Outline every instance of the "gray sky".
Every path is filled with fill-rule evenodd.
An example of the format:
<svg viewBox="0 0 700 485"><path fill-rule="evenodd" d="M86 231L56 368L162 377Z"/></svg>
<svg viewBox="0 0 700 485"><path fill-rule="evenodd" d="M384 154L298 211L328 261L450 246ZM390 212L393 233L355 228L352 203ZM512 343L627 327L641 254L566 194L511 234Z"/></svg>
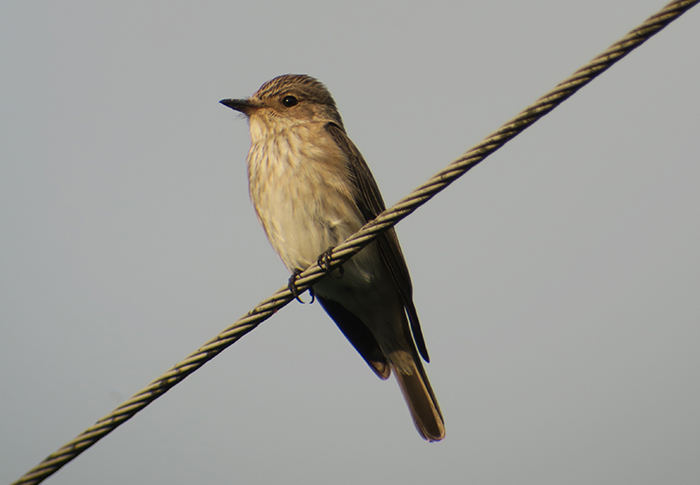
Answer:
<svg viewBox="0 0 700 485"><path fill-rule="evenodd" d="M5 1L0 8L0 326L0 483L11 482L284 284L289 275L263 236L248 199L244 163L249 141L246 122L217 101L251 94L265 81L283 72L308 73L326 83L336 99L349 133L370 165L390 205L661 7L666 0L354 2L320 1L292 2L93 2ZM49 479L51 484L196 483L294 484L413 483L538 484L697 483L700 478L700 251L700 62L700 9L695 8L397 227L414 282L415 299L432 359L427 369L446 419L447 438L429 445L417 435L395 382L378 380L318 305L292 304Z"/></svg>

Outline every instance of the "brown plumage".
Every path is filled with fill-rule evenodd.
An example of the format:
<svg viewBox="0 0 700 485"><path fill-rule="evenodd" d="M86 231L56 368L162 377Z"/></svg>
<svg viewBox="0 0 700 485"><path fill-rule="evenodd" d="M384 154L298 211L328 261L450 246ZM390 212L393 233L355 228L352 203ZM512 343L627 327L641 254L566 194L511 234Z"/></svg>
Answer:
<svg viewBox="0 0 700 485"><path fill-rule="evenodd" d="M273 247L290 271L303 270L329 248L337 245L386 208L379 189L363 157L347 135L333 98L323 84L307 75L284 75L267 82L250 98L222 100L225 105L246 114L250 125L251 147L247 158L250 194L259 219ZM445 435L443 418L419 356L429 360L413 300L410 276L394 229L383 234L343 265L342 272L337 270L314 285L313 290L316 297L350 342L380 378L386 379L394 372L418 431L427 441L440 441Z"/></svg>

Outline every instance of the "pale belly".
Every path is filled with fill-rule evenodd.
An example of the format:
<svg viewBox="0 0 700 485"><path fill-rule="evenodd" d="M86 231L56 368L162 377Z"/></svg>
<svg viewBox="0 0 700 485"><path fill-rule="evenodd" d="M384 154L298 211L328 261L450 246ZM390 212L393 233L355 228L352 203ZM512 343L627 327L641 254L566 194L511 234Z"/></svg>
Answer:
<svg viewBox="0 0 700 485"><path fill-rule="evenodd" d="M322 130L310 126L297 128L292 132L283 132L272 138L254 139L248 158L248 168L250 195L260 221L272 246L290 271L303 270L317 261L321 254L338 245L364 225L365 220L355 201L356 191L351 182L346 156ZM379 253L376 243L372 243L342 265L342 273L337 269L314 285L313 290L320 297L338 302L370 328L386 352L405 347L404 329L406 322L402 301L395 285ZM301 143L306 136L313 136L314 144ZM251 123L251 136L256 131Z"/></svg>
<svg viewBox="0 0 700 485"><path fill-rule="evenodd" d="M260 221L273 248L291 272L297 269L304 270L330 248L338 245L364 225L365 221L355 201L354 188L351 184L345 154L317 127L296 127L295 132L286 132L272 139L267 138L254 141L248 156L248 168L250 195ZM347 299L356 300L359 308L361 301L385 299L391 296L383 294L385 288L396 292L374 243L364 249L343 265L342 278L337 270L313 286L317 294L333 300L346 302L347 307L357 307ZM312 136L315 144L300 142L306 136Z"/></svg>
<svg viewBox="0 0 700 485"><path fill-rule="evenodd" d="M259 219L273 248L291 272L297 269L303 270L318 260L319 256L330 248L338 245L364 225L365 221L347 190L343 192L344 182L338 174L304 168L287 166L282 169L271 170L268 163L261 162L249 167L251 199ZM369 285L380 276L377 272L384 269L374 246L370 245L345 264L342 285L357 289Z"/></svg>
<svg viewBox="0 0 700 485"><path fill-rule="evenodd" d="M310 191L308 182L304 188L291 189L280 185L277 190L262 190L256 208L260 220L274 249L291 272L297 269L303 270L318 260L319 256L331 247L335 247L363 226L364 220L354 204L350 204L342 195L332 191ZM326 299L338 302L368 326L386 353L405 347L402 330L405 320L403 305L393 282L382 260L375 243L371 243L343 265L341 270L337 269L313 285L314 293Z"/></svg>

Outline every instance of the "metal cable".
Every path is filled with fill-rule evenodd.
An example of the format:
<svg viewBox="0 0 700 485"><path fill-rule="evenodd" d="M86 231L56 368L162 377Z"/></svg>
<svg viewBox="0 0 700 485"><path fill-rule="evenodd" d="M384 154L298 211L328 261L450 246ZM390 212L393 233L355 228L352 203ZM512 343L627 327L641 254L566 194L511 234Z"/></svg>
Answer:
<svg viewBox="0 0 700 485"><path fill-rule="evenodd" d="M450 164L393 206L385 211L335 248L327 261L332 268L339 266L384 232L406 217L454 181L557 106L641 44L650 38L699 2L700 0L677 0L672 2L592 60L482 141ZM285 286L176 365L47 458L11 485L38 484L50 476L181 381L294 299L293 295ZM301 273L296 286L300 292L309 288L327 273L315 263Z"/></svg>

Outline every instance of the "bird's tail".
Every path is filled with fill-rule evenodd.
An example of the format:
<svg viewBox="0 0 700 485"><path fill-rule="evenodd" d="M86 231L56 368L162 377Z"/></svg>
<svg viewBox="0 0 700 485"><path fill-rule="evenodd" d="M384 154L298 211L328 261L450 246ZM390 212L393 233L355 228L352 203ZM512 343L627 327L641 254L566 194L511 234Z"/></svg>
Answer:
<svg viewBox="0 0 700 485"><path fill-rule="evenodd" d="M397 366L392 361L391 366L410 411L416 427L423 438L430 442L443 440L445 433L444 421L438 404L426 374L418 356L414 355L412 359L401 359L401 365Z"/></svg>

